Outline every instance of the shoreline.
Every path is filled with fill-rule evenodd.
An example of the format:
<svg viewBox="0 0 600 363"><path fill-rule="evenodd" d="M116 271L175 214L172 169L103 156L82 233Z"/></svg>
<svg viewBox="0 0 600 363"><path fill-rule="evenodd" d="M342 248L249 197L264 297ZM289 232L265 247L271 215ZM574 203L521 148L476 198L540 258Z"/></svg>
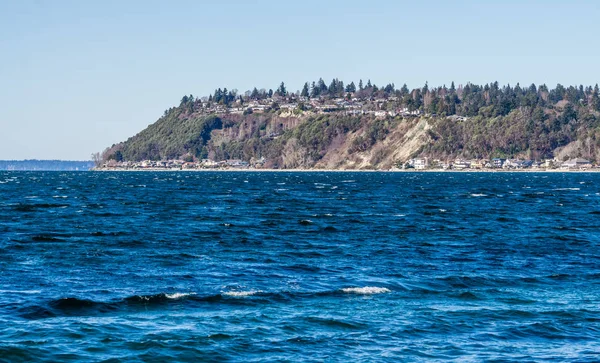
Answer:
<svg viewBox="0 0 600 363"><path fill-rule="evenodd" d="M105 168L95 169L88 170L92 172L253 172L251 173L260 172L274 173L283 172L317 172L338 173L342 172L357 173L595 173L600 172L600 168L590 169L474 169L452 170L440 170L436 169L426 170L402 169L392 170L375 170L353 169L257 169L227 168L205 169L171 169L157 168L135 169Z"/></svg>

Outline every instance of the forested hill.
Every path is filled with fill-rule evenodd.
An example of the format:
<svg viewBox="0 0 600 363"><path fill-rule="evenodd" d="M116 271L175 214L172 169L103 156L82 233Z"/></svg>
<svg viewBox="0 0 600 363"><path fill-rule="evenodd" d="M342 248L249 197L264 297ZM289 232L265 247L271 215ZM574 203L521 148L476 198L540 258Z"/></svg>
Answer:
<svg viewBox="0 0 600 363"><path fill-rule="evenodd" d="M557 86L551 90L546 86L499 86L497 82L483 86L468 84L461 86L424 87L410 90L405 85L397 89L393 83L380 88L369 81L346 84L334 78L328 87L323 80L305 84L301 91L290 93L282 82L275 91L254 89L243 94L224 88L207 97L184 96L179 105L168 110L153 124L128 140L106 149L97 159L121 161L160 160L180 159L189 161L201 159L221 160L236 159L250 161L264 158L266 168L349 168L372 169L387 168L420 155L445 160L461 157L471 159L506 157L534 159L583 157L595 161L600 160L600 100L598 86Z"/></svg>

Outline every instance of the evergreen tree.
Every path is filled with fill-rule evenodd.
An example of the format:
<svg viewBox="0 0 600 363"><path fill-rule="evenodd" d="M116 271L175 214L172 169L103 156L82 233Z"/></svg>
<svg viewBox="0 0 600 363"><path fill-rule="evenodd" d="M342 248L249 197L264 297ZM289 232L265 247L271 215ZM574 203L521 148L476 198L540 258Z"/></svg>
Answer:
<svg viewBox="0 0 600 363"><path fill-rule="evenodd" d="M319 95L327 93L328 89L325 83L321 77L318 82L317 86L319 89Z"/></svg>
<svg viewBox="0 0 600 363"><path fill-rule="evenodd" d="M359 82L359 89L361 92L364 88L362 79L360 79Z"/></svg>
<svg viewBox="0 0 600 363"><path fill-rule="evenodd" d="M400 91L402 96L408 95L410 92L406 84L403 84L403 85Z"/></svg>
<svg viewBox="0 0 600 363"><path fill-rule="evenodd" d="M311 97L314 98L318 97L320 94L320 88L318 87L317 86L315 82L313 80L312 84L311 93Z"/></svg>
<svg viewBox="0 0 600 363"><path fill-rule="evenodd" d="M227 88L225 88L222 90L221 97L221 102L226 105L228 104L228 92Z"/></svg>
<svg viewBox="0 0 600 363"><path fill-rule="evenodd" d="M348 93L352 93L356 92L356 87L354 83L355 82L352 82L346 86L346 90L344 90Z"/></svg>
<svg viewBox="0 0 600 363"><path fill-rule="evenodd" d="M600 93L599 88L597 83L592 93L591 105L594 110L596 111L600 111Z"/></svg>
<svg viewBox="0 0 600 363"><path fill-rule="evenodd" d="M276 92L276 94L282 97L285 97L287 95L287 91L284 82L281 82L280 86L279 87Z"/></svg>
<svg viewBox="0 0 600 363"><path fill-rule="evenodd" d="M329 88L328 89L328 93L333 96L339 95L343 94L344 90L343 82L339 80L335 77L330 84Z"/></svg>
<svg viewBox="0 0 600 363"><path fill-rule="evenodd" d="M307 81L304 85L300 95L303 97L309 97L309 85Z"/></svg>
<svg viewBox="0 0 600 363"><path fill-rule="evenodd" d="M389 84L385 86L384 91L387 95L390 95L394 93L395 88L394 84Z"/></svg>

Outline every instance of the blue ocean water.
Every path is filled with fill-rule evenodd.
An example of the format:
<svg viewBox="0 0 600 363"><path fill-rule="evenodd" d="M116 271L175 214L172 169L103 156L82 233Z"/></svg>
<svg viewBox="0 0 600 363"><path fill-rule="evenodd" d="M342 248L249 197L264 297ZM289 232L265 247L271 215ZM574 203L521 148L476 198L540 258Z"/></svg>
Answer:
<svg viewBox="0 0 600 363"><path fill-rule="evenodd" d="M527 173L165 172L0 172L0 362L41 361L156 361L515 361L600 361L600 173Z"/></svg>

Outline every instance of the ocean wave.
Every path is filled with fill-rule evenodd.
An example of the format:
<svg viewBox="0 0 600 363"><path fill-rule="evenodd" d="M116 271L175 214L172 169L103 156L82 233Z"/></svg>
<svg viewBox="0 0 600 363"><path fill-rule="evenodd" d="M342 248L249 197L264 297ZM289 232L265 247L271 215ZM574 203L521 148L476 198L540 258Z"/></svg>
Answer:
<svg viewBox="0 0 600 363"><path fill-rule="evenodd" d="M123 301L127 303L132 305L141 304L145 305L158 304L164 304L170 302L168 301L181 300L193 297L196 293L174 293L170 294L164 293L158 293L160 294L146 295L137 295L125 298Z"/></svg>
<svg viewBox="0 0 600 363"><path fill-rule="evenodd" d="M176 300L182 298L188 297L189 296L196 295L196 293L174 293L172 294L165 294L165 295L168 299L172 299Z"/></svg>
<svg viewBox="0 0 600 363"><path fill-rule="evenodd" d="M106 301L97 301L89 299L73 297L68 297L51 300L41 305L31 305L19 308L19 315L26 319L41 319L64 316L91 316L122 311L152 308L159 309L163 307L167 307L171 304L184 304L188 306L194 306L194 304L215 304L252 305L301 299L309 299L327 297L340 297L345 294L372 295L392 292L389 288L372 286L350 287L336 290L314 291L291 291L269 292L256 290L223 291L217 294L209 295L199 295L194 292L163 293L144 295L135 295L123 298Z"/></svg>
<svg viewBox="0 0 600 363"><path fill-rule="evenodd" d="M358 287L344 288L340 289L345 293L364 294L375 294L388 293L392 291L388 289L389 288L370 286L365 286L367 287Z"/></svg>
<svg viewBox="0 0 600 363"><path fill-rule="evenodd" d="M225 296L238 297L242 297L251 296L264 292L260 290L250 290L248 291L231 291L223 292L221 293Z"/></svg>
<svg viewBox="0 0 600 363"><path fill-rule="evenodd" d="M8 294L10 293L15 294L40 294L41 292L41 290L1 290L0 288L0 294Z"/></svg>

